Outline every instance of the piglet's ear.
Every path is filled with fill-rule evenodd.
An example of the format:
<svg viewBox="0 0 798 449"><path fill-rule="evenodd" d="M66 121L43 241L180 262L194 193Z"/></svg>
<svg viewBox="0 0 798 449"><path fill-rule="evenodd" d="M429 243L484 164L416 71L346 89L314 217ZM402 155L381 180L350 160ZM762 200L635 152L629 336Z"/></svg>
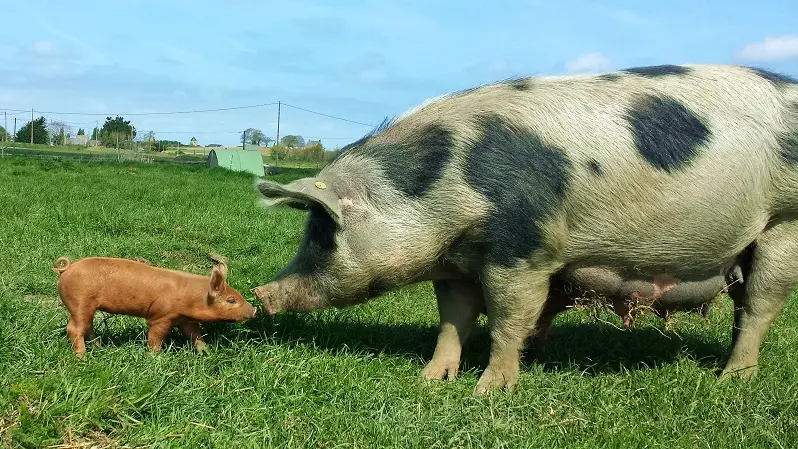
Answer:
<svg viewBox="0 0 798 449"><path fill-rule="evenodd" d="M227 275L227 268L225 264L219 264L212 269L211 277L210 281L209 290L212 297L216 297L222 294Z"/></svg>
<svg viewBox="0 0 798 449"><path fill-rule="evenodd" d="M256 186L258 191L262 197L261 204L270 207L286 206L302 210L309 210L314 205L319 205L323 207L336 223L340 225L341 213L338 194L325 182L316 178L301 178L285 185L270 181L257 179Z"/></svg>

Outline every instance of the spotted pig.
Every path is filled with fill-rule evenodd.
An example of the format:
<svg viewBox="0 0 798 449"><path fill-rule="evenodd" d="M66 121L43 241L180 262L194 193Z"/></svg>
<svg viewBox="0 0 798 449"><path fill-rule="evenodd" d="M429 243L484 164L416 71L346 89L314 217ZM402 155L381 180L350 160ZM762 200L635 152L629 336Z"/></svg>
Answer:
<svg viewBox="0 0 798 449"><path fill-rule="evenodd" d="M519 354L528 336L535 335L557 272L603 267L628 282L643 282L662 294L684 282L702 282L726 275L737 266L744 282L728 287L735 306L731 352L721 375L751 376L757 368L761 343L798 280L798 83L794 78L755 68L718 65L666 65L628 69L603 74L510 79L442 96L426 102L342 149L334 160L316 175L284 185L258 179L257 187L265 206L290 206L307 212L305 231L293 260L255 291L267 313L351 306L410 283L433 281L441 319L439 345L466 337L483 306L488 317L491 342L489 363L476 385L475 395L516 386L519 376ZM441 362L433 356L428 368Z"/></svg>

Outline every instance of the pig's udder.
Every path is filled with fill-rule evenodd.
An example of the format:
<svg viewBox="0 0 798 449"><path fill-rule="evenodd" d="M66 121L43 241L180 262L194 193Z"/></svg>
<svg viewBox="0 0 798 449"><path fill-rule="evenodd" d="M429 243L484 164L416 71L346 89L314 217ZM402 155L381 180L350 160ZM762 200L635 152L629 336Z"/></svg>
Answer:
<svg viewBox="0 0 798 449"><path fill-rule="evenodd" d="M660 299L664 293L674 288L678 282L677 278L667 275L658 275L653 279L652 285L654 289L654 293L653 298L656 300Z"/></svg>

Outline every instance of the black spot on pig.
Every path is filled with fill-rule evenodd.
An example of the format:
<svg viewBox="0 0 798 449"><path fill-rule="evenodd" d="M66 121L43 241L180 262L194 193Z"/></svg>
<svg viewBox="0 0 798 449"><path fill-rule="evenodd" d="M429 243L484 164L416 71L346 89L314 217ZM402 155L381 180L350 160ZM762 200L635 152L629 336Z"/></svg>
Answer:
<svg viewBox="0 0 798 449"><path fill-rule="evenodd" d="M397 189L410 197L417 198L428 192L434 182L440 179L452 153L453 139L452 132L442 126L433 124L416 131L411 137L405 140L386 143L368 142L363 143L358 149L358 154L370 157L377 161L386 176Z"/></svg>
<svg viewBox="0 0 798 449"><path fill-rule="evenodd" d="M686 106L672 98L665 96L646 95L636 102L627 113L626 118L630 126L638 152L649 164L658 169L667 172L671 172L685 167L698 155L700 147L708 142L711 133L698 116L689 110Z"/></svg>
<svg viewBox="0 0 798 449"><path fill-rule="evenodd" d="M326 269L336 248L335 235L337 231L337 225L327 211L321 205L312 205L306 221L305 230L297 252L295 270L298 274L309 275Z"/></svg>
<svg viewBox="0 0 798 449"><path fill-rule="evenodd" d="M395 118L385 117L382 122L367 134L356 141L346 145L337 151L331 160L330 163L334 162L352 149L361 147L373 137L387 129L395 123Z"/></svg>
<svg viewBox="0 0 798 449"><path fill-rule="evenodd" d="M622 77L620 74L616 73L604 73L606 74L601 74L596 76L596 78L603 81L607 81L612 82L620 80Z"/></svg>
<svg viewBox="0 0 798 449"><path fill-rule="evenodd" d="M528 78L510 78L503 81L501 83L512 88L519 91L526 91L531 88L530 79Z"/></svg>
<svg viewBox="0 0 798 449"><path fill-rule="evenodd" d="M483 86L474 86L476 87L472 87L453 92L451 95L451 97L461 96L466 95L475 91L481 88Z"/></svg>
<svg viewBox="0 0 798 449"><path fill-rule="evenodd" d="M594 175L599 176L603 173L603 170L601 164L596 160L592 158L590 158L587 163L588 167L590 170Z"/></svg>
<svg viewBox="0 0 798 449"><path fill-rule="evenodd" d="M541 141L540 137L532 132L515 128L503 118L495 115L485 115L478 121L482 134L470 149L465 171L467 182L495 205L489 217L482 238L488 245L488 262L507 267L513 266L543 244L542 224L554 214L560 206L570 182L572 166L564 152Z"/></svg>
<svg viewBox="0 0 798 449"><path fill-rule="evenodd" d="M647 66L627 68L621 71L628 73L652 78L657 77L673 75L686 75L693 71L689 68L677 65L655 65L653 66Z"/></svg>
<svg viewBox="0 0 798 449"><path fill-rule="evenodd" d="M781 155L786 162L791 165L798 165L798 127L794 123L794 128L789 132L782 134L779 139L779 143L781 148ZM796 117L798 117L798 103L792 105L792 114Z"/></svg>
<svg viewBox="0 0 798 449"><path fill-rule="evenodd" d="M781 147L782 147L781 152L782 156L786 162L792 165L798 165L798 129L792 132L787 134L780 139Z"/></svg>
<svg viewBox="0 0 798 449"><path fill-rule="evenodd" d="M782 74L769 71L764 69L753 67L746 67L764 79L778 86L793 85L798 84L798 80L787 75Z"/></svg>

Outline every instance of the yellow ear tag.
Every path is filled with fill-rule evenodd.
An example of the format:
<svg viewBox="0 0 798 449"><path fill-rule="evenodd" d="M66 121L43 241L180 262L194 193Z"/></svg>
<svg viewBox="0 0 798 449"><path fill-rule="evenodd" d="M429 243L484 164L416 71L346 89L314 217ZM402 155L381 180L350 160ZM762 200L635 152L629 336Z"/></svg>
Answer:
<svg viewBox="0 0 798 449"><path fill-rule="evenodd" d="M315 183L315 187L319 189L326 189L326 185L324 182L318 181L316 182Z"/></svg>

